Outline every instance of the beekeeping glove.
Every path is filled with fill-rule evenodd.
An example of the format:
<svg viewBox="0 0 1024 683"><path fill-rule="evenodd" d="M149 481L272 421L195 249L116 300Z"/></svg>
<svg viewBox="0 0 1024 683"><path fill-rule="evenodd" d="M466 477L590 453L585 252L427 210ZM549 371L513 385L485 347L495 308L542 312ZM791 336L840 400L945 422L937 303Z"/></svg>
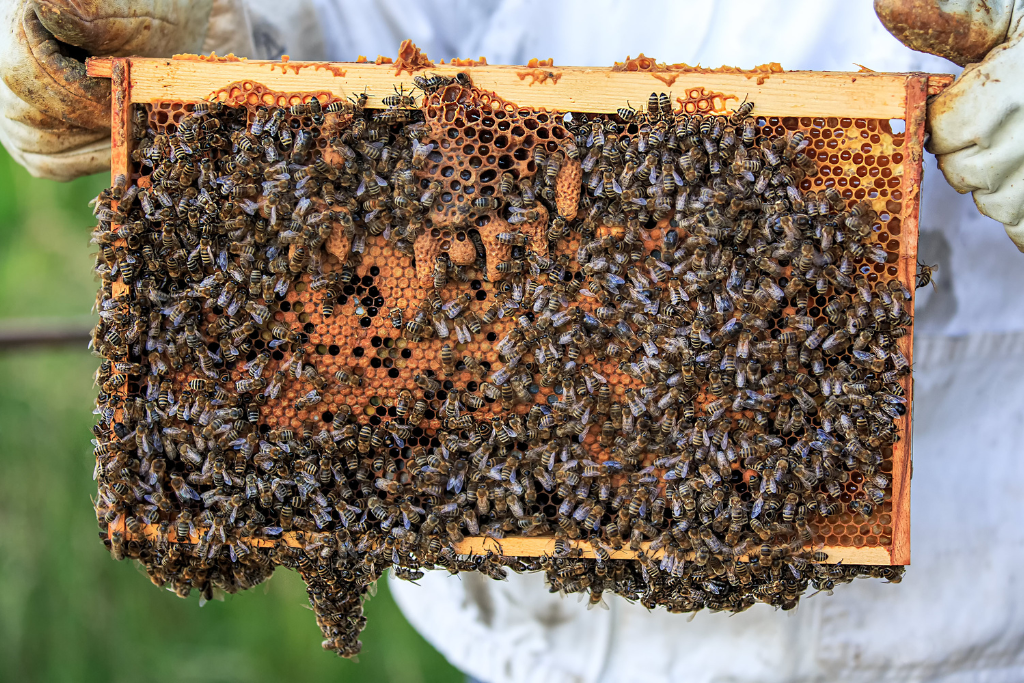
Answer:
<svg viewBox="0 0 1024 683"><path fill-rule="evenodd" d="M876 13L889 31L911 48L939 55L966 67L955 83L928 104L928 122L930 137L927 148L937 156L938 165L948 182L960 193L972 192L976 205L982 213L1003 223L1008 234L1020 250L1024 251L1024 88L1024 0L875 0Z"/></svg>
<svg viewBox="0 0 1024 683"><path fill-rule="evenodd" d="M249 56L253 50L252 29L243 0L1 0L0 13L0 144L35 176L64 181L110 168L110 80L87 77L84 61L87 56L170 56L175 53L214 51Z"/></svg>

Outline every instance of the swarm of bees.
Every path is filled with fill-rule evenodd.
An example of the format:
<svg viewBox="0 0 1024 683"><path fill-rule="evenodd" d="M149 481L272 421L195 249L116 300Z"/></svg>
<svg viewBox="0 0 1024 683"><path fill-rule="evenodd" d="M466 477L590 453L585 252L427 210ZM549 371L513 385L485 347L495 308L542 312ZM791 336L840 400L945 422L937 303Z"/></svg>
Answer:
<svg viewBox="0 0 1024 683"><path fill-rule="evenodd" d="M94 435L100 535L116 559L139 559L156 584L207 598L257 585L281 565L300 571L325 638L324 647L347 657L359 652L363 598L386 568L400 579L417 580L427 568L480 572L501 580L509 571L545 571L552 591L589 593L590 605L603 605L604 591L676 612L744 610L759 602L791 610L808 587L823 592L863 575L899 582L903 568L826 564L807 520L846 512L868 517L887 498L883 451L897 441L909 363L896 344L911 324L910 293L898 280L871 284L857 264L886 261L889 254L869 240L874 213L865 201L849 207L838 191L803 192L799 181L817 173L805 135L761 136L748 101L729 116L674 112L666 94L653 94L644 112L626 106L614 115L568 115L559 151L541 156L533 177L502 176L498 192L471 208L501 217L510 227L496 239L512 250L510 259L495 264L474 238L477 260L467 267L438 256L423 305L412 312L387 301L381 311L409 345L444 337L438 369L398 389L392 418L372 424L350 407L308 431L268 426L261 416L286 387L301 387L295 409L317 406L333 385L360 386L354 372L321 373L305 333L273 315L300 281L316 292L328 317L343 287L357 280L368 241L382 240L410 259L440 192L424 171L436 146L413 95L397 89L379 112L366 109L366 97L321 103L314 97L289 109L196 103L172 132L155 132L144 109L135 111L133 161L146 183L120 178L96 199L96 271L102 281L92 348L102 358ZM467 537L554 536L553 553L542 557L460 554L456 546ZM499 298L482 312L464 291L445 301L441 294L487 273L502 279ZM560 216L553 188L563 166L583 171L575 218ZM500 320L513 322L488 359L465 355L459 348ZM416 77L425 96L450 87L473 92L467 75ZM620 396L593 365L612 360L631 386ZM350 247L339 268L328 268L323 245L337 235ZM863 475L866 497L840 502L851 471ZM443 384L459 367L474 373L476 390ZM439 423L429 447L409 439L432 418ZM517 229L542 214L549 218L540 238ZM636 560L611 559L626 547ZM328 135L328 157L314 144Z"/></svg>

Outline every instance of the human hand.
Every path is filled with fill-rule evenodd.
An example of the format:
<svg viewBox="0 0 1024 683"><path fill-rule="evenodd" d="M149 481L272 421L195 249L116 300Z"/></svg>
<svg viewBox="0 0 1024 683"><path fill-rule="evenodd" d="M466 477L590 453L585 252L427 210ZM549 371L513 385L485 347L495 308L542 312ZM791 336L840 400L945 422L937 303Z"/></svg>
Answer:
<svg viewBox="0 0 1024 683"><path fill-rule="evenodd" d="M84 63L86 56L167 56L183 52L234 52L245 55L252 51L251 30L242 0L6 0L0 11L0 141L12 156L35 176L64 181L110 168L110 80L87 77Z"/></svg>
<svg viewBox="0 0 1024 683"><path fill-rule="evenodd" d="M876 13L889 31L911 48L940 55L966 67L955 83L928 104L928 122L930 137L927 149L936 155L939 168L953 188L962 193L971 192L981 213L1003 223L1008 234L1020 250L1024 251L1024 90L1024 23L1024 0L875 0Z"/></svg>

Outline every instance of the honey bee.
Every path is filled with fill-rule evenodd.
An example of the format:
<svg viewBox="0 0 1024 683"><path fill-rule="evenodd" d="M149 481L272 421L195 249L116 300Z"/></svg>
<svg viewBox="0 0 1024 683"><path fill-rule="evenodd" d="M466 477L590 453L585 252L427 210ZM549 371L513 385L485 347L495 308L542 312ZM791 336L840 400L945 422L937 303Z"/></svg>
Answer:
<svg viewBox="0 0 1024 683"><path fill-rule="evenodd" d="M933 272L938 269L937 265L928 266L919 262L917 271L915 287L920 288L924 287L931 283L934 289L934 283L932 279Z"/></svg>
<svg viewBox="0 0 1024 683"><path fill-rule="evenodd" d="M447 343L442 346L440 354L443 370L445 376L452 376L455 371L455 366L452 348L451 344Z"/></svg>
<svg viewBox="0 0 1024 683"><path fill-rule="evenodd" d="M616 110L618 117L624 122L630 122L638 115L638 111L627 102L626 107L621 107Z"/></svg>
<svg viewBox="0 0 1024 683"><path fill-rule="evenodd" d="M514 207L510 207L511 215L507 220L510 225L515 225L525 223L532 223L540 219L540 213L535 210L529 210L512 206Z"/></svg>
<svg viewBox="0 0 1024 683"><path fill-rule="evenodd" d="M441 190L441 184L435 181L428 185L426 190L419 200L421 205L424 209L429 210L433 205Z"/></svg>
<svg viewBox="0 0 1024 683"><path fill-rule="evenodd" d="M387 107L416 107L415 96L411 93L405 95L404 87L400 90L398 86L394 86L394 94L382 98L382 103Z"/></svg>
<svg viewBox="0 0 1024 683"><path fill-rule="evenodd" d="M529 236L519 232L505 232L497 234L496 238L499 244L524 247L529 243Z"/></svg>
<svg viewBox="0 0 1024 683"><path fill-rule="evenodd" d="M413 80L415 85L423 92L429 94L443 87L452 83L453 79L433 73L430 77L414 76Z"/></svg>
<svg viewBox="0 0 1024 683"><path fill-rule="evenodd" d="M419 387L425 391L436 392L442 388L440 383L429 377L420 374L414 375L414 381Z"/></svg>
<svg viewBox="0 0 1024 683"><path fill-rule="evenodd" d="M580 155L579 150L575 142L571 138L567 138L562 142L561 147L567 158L578 162Z"/></svg>
<svg viewBox="0 0 1024 683"><path fill-rule="evenodd" d="M741 120L742 128L741 139L744 145L750 147L754 145L757 133L757 129L753 120L749 118ZM734 117L729 120L732 122L736 120Z"/></svg>
<svg viewBox="0 0 1024 683"><path fill-rule="evenodd" d="M795 131L788 140L784 154L784 158L789 159L793 159L805 149L809 145L811 141L803 131Z"/></svg>
<svg viewBox="0 0 1024 683"><path fill-rule="evenodd" d="M734 126L739 125L744 122L754 109L754 103L744 99L744 100L729 117L729 122Z"/></svg>
<svg viewBox="0 0 1024 683"><path fill-rule="evenodd" d="M662 105L661 107L662 96L667 102L667 95L662 94L660 97L657 92L653 92L649 95L646 112L647 119L650 121L656 121L660 119L662 115Z"/></svg>
<svg viewBox="0 0 1024 683"><path fill-rule="evenodd" d="M362 385L362 377L344 368L335 372L334 377L336 381L340 384L346 385L354 387L358 387Z"/></svg>
<svg viewBox="0 0 1024 683"><path fill-rule="evenodd" d="M521 261L504 261L497 264L496 267L497 272L502 273L522 273L526 268L526 264Z"/></svg>
<svg viewBox="0 0 1024 683"><path fill-rule="evenodd" d="M314 389L295 401L295 410L303 410L316 404L322 400L322 396L318 391Z"/></svg>
<svg viewBox="0 0 1024 683"><path fill-rule="evenodd" d="M474 199L472 203L473 208L483 211L496 210L500 208L501 204L500 200L495 197L479 197Z"/></svg>
<svg viewBox="0 0 1024 683"><path fill-rule="evenodd" d="M507 197L512 194L515 183L515 177L510 173L506 172L501 175L499 186L499 191L502 196Z"/></svg>

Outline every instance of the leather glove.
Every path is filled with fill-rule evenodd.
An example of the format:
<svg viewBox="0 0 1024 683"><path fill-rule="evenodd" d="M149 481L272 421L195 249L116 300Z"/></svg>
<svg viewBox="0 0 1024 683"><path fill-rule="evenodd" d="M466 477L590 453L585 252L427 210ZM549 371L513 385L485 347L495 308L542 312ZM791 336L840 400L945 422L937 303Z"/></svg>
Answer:
<svg viewBox="0 0 1024 683"><path fill-rule="evenodd" d="M110 168L110 80L87 77L84 62L86 56L165 56L185 52L231 52L248 57L253 51L252 30L243 0L3 0L0 13L0 144L35 176L64 181Z"/></svg>
<svg viewBox="0 0 1024 683"><path fill-rule="evenodd" d="M1020 250L1024 251L1024 83L1024 0L875 0L875 10L882 22L891 33L911 48L945 57L966 67L955 83L928 104L929 141L926 149L936 155L938 164L948 182L960 193L972 192L977 206L982 213L1004 224L1008 234Z"/></svg>

